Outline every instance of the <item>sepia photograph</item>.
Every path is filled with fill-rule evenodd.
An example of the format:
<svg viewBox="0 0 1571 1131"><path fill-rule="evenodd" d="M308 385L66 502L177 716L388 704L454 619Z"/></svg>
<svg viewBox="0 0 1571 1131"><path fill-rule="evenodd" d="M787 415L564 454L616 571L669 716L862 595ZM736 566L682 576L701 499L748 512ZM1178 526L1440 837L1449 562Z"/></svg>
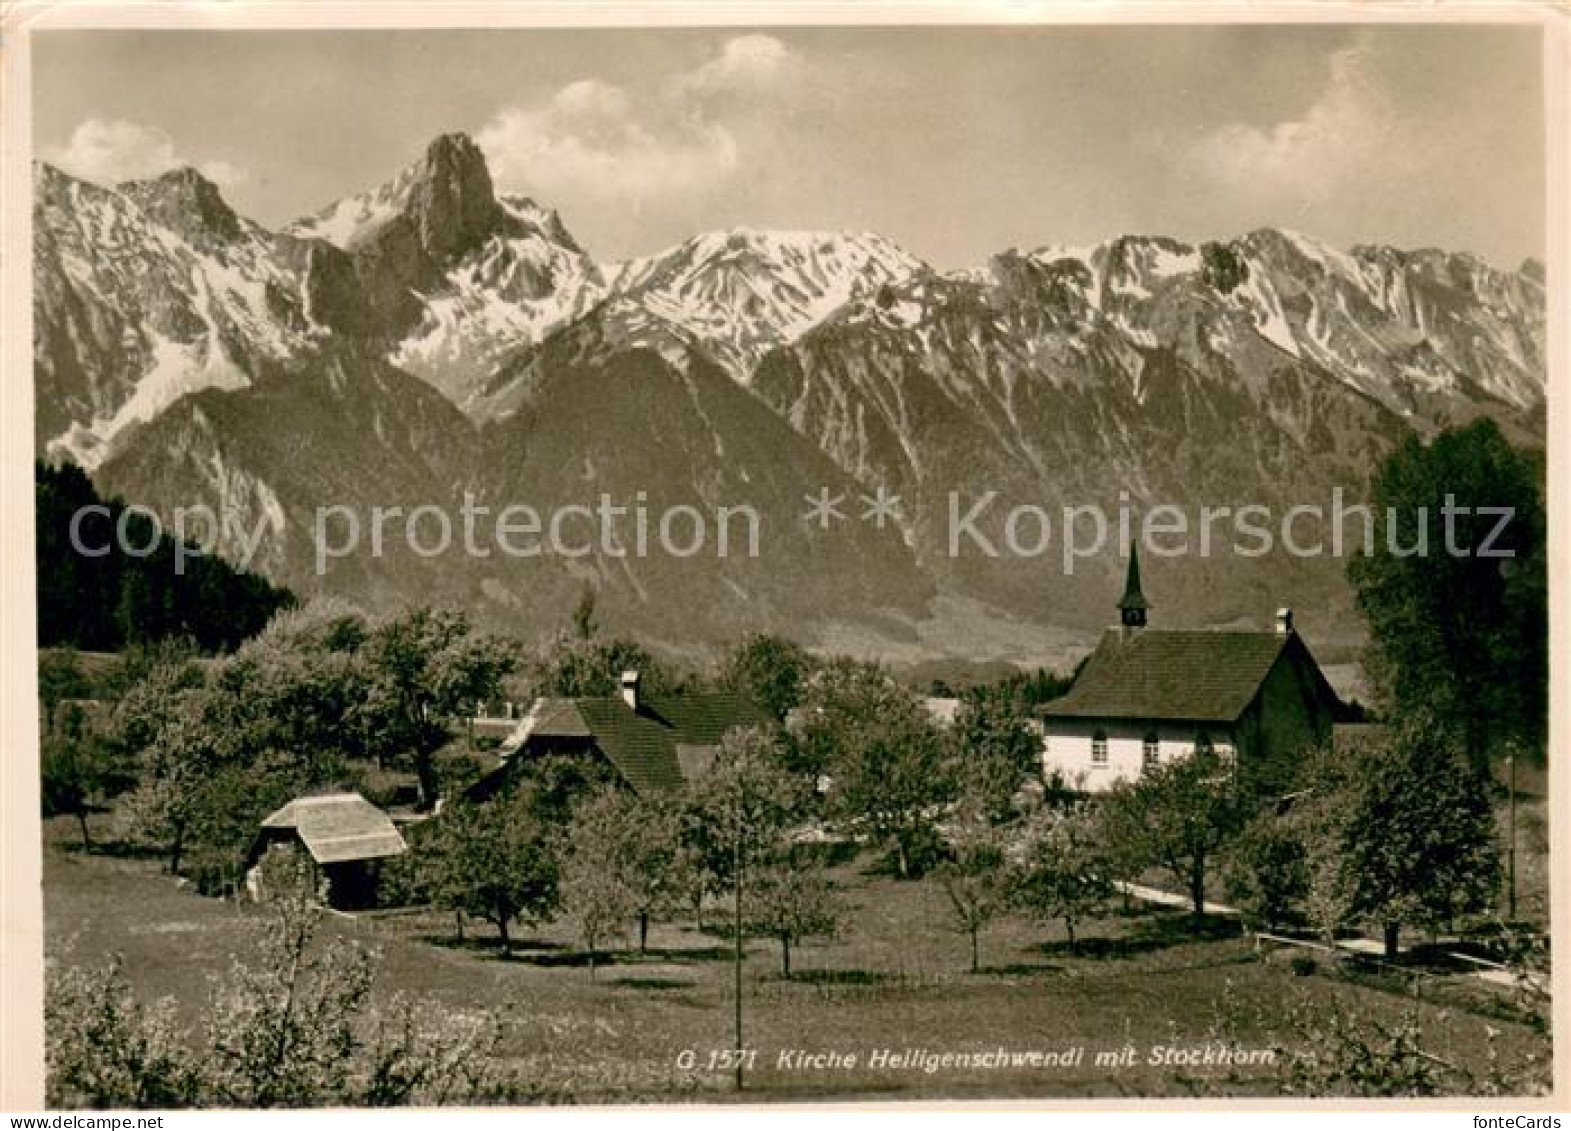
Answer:
<svg viewBox="0 0 1571 1131"><path fill-rule="evenodd" d="M323 22L182 18L9 26L6 123L7 377L15 568L27 568L6 767L7 920L36 924L39 1093L16 1110L1125 1101L1438 1100L1534 1111L1555 1093L1550 896L1566 841L1550 813L1550 366L1564 364L1564 8L1442 5L1415 19L1141 23L1104 4L1078 21L808 13L581 20L386 27L327 3Z"/></svg>

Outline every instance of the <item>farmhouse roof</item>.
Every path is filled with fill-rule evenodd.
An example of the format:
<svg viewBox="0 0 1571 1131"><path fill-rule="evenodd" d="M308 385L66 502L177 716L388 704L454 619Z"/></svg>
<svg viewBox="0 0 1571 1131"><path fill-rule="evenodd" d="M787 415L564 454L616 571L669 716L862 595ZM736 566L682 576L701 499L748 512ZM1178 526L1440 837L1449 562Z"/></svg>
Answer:
<svg viewBox="0 0 1571 1131"><path fill-rule="evenodd" d="M572 698L554 697L541 697L536 699L511 733L500 746L502 750L509 753L521 747L531 736L578 738L590 737L589 729Z"/></svg>
<svg viewBox="0 0 1571 1131"><path fill-rule="evenodd" d="M928 696L923 698L923 707L933 721L943 727L949 727L954 724L962 706L962 701L959 697L945 696Z"/></svg>
<svg viewBox="0 0 1571 1131"><path fill-rule="evenodd" d="M1250 631L1143 630L1128 634L1116 629L1106 632L1068 694L1042 708L1045 718L1061 717L1163 720L1230 723L1237 720L1249 706L1272 667L1290 649L1300 652L1323 684L1323 676L1296 634Z"/></svg>
<svg viewBox="0 0 1571 1131"><path fill-rule="evenodd" d="M719 747L722 735L731 728L764 724L768 717L746 697L726 692L675 696L641 696L636 711L620 697L579 698L573 703L596 744L639 794L676 791L690 778L705 772L714 758L699 756L699 751Z"/></svg>
<svg viewBox="0 0 1571 1131"><path fill-rule="evenodd" d="M264 819L261 826L265 830L293 830L316 862L322 864L389 857L402 854L406 849L404 840L387 815L359 794L350 793L296 798Z"/></svg>

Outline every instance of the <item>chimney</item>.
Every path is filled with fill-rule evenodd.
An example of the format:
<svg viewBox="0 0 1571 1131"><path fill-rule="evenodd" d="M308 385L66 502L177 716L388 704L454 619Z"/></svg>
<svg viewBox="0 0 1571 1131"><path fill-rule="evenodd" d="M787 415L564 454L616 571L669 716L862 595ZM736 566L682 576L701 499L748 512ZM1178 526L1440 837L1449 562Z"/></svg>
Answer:
<svg viewBox="0 0 1571 1131"><path fill-rule="evenodd" d="M639 708L639 692L640 676L638 671L634 670L623 671L620 678L621 696L628 708L636 713Z"/></svg>
<svg viewBox="0 0 1571 1131"><path fill-rule="evenodd" d="M1290 608L1283 607L1278 609L1276 613L1276 631L1277 635L1285 636L1293 633L1293 614Z"/></svg>

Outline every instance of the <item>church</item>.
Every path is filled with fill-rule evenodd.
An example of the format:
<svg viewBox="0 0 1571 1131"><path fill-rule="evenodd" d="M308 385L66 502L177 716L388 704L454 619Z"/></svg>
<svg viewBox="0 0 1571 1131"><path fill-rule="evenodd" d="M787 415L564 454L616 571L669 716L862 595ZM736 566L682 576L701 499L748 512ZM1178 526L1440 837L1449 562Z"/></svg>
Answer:
<svg viewBox="0 0 1571 1131"><path fill-rule="evenodd" d="M1152 629L1147 624L1151 606L1142 592L1138 552L1131 546L1125 589L1118 606L1121 623L1107 630L1066 695L1042 707L1044 777L1060 776L1067 787L1089 793L1103 792L1150 769L1209 747L1233 767L1239 787L1260 795L1283 792L1297 758L1305 749L1329 743L1342 704L1293 625L1291 609L1279 609L1273 631Z"/></svg>

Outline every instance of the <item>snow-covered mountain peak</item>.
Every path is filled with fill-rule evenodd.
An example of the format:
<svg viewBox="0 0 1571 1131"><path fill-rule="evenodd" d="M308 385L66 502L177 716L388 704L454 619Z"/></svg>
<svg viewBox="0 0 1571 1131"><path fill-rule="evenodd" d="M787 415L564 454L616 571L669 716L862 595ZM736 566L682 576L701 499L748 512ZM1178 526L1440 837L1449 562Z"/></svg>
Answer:
<svg viewBox="0 0 1571 1131"><path fill-rule="evenodd" d="M56 399L39 405L40 447L64 451L93 468L130 424L147 421L184 396L206 388L244 388L259 368L293 356L313 337L302 308L299 277L276 236L234 214L211 181L188 168L106 189L40 164L35 170L35 303L40 330L35 337L35 362L40 379L58 385Z"/></svg>
<svg viewBox="0 0 1571 1131"><path fill-rule="evenodd" d="M1203 264L1199 248L1164 236L1124 235L1092 245L1045 245L1027 253L1011 252L994 264L995 276L1011 256L1039 264L1058 272L1067 264L1079 265L1075 275L1086 303L1100 312L1150 299L1176 281L1189 281L1200 274Z"/></svg>
<svg viewBox="0 0 1571 1131"><path fill-rule="evenodd" d="M181 166L152 179L123 182L116 188L164 226L193 236L202 233L221 240L234 240L242 235L246 224L231 208L216 185L193 167Z"/></svg>
<svg viewBox="0 0 1571 1131"><path fill-rule="evenodd" d="M860 233L740 227L703 233L656 255L627 261L615 272L624 290L651 285L680 289L696 282L710 289L730 287L762 275L785 276L805 293L831 295L845 292L860 279L871 279L878 284L908 277L927 269L925 264L888 239L870 231Z"/></svg>
<svg viewBox="0 0 1571 1131"><path fill-rule="evenodd" d="M709 346L732 375L745 383L763 352L800 336L855 298L872 293L885 284L902 281L929 270L924 263L884 237L871 233L738 228L704 233L657 255L628 261L609 270L609 291Z"/></svg>
<svg viewBox="0 0 1571 1131"><path fill-rule="evenodd" d="M415 167L411 166L396 178L375 189L342 198L310 216L294 221L285 228L285 233L304 239L321 239L345 250L351 250L397 215Z"/></svg>
<svg viewBox="0 0 1571 1131"><path fill-rule="evenodd" d="M565 225L558 211L540 204L531 197L518 194L502 194L496 197L503 210L511 220L531 231L539 233L541 237L577 253L582 253L583 249Z"/></svg>

